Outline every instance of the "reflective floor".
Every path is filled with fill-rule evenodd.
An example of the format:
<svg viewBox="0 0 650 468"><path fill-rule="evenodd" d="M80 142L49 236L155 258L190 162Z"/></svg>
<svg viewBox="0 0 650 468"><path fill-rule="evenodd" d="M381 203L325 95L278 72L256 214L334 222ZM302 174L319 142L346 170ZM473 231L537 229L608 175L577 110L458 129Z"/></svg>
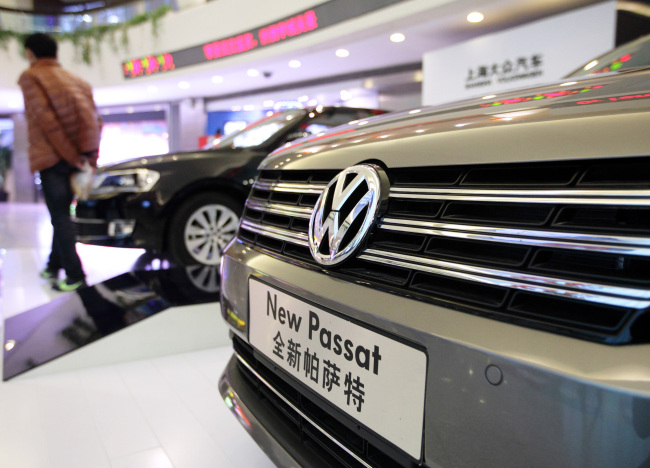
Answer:
<svg viewBox="0 0 650 468"><path fill-rule="evenodd" d="M77 245L91 287L80 293L57 293L38 274L48 255L52 229L43 204L0 203L0 309L5 343L12 342L19 359L5 353L4 381L0 385L0 467L37 468L262 467L274 466L241 427L220 398L217 388L218 379L232 352L228 343L227 330L219 318L217 280L212 271L200 268L171 268L167 263L134 250Z"/></svg>

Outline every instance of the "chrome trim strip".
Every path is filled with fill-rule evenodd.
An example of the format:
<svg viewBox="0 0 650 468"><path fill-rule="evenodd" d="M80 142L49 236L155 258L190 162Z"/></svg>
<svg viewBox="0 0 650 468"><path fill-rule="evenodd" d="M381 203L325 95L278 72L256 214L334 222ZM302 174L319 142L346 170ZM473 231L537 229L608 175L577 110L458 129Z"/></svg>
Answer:
<svg viewBox="0 0 650 468"><path fill-rule="evenodd" d="M279 192L300 193L319 194L326 188L327 184L299 184L276 182L266 182L259 180L254 184L254 189L269 190Z"/></svg>
<svg viewBox="0 0 650 468"><path fill-rule="evenodd" d="M81 224L107 224L111 221L105 220L107 219L86 218L79 218L75 216L71 217L71 218L74 223Z"/></svg>
<svg viewBox="0 0 650 468"><path fill-rule="evenodd" d="M622 254L642 256L650 256L650 238L644 237L593 235L589 234L562 232L503 228L420 221L395 218L385 218L378 223L379 228L398 232L415 233L446 237L542 247L548 247L614 254Z"/></svg>
<svg viewBox="0 0 650 468"><path fill-rule="evenodd" d="M308 416L295 406L279 392L258 373L250 365L242 356L235 352L237 359L262 383L287 405L291 408L305 420L349 455L366 468L372 468L372 466L368 464L345 446L316 423Z"/></svg>
<svg viewBox="0 0 650 468"><path fill-rule="evenodd" d="M457 201L496 202L550 204L548 203L574 204L650 206L650 190L517 190L480 190L455 188L450 189L413 188L391 187L389 197L394 198L424 199Z"/></svg>
<svg viewBox="0 0 650 468"><path fill-rule="evenodd" d="M77 242L81 242L83 243L91 241L110 240L118 240L130 238L132 234L119 234L114 236L106 235L94 235L76 236L75 238Z"/></svg>
<svg viewBox="0 0 650 468"><path fill-rule="evenodd" d="M529 291L590 302L637 309L643 309L650 306L650 291L646 290L572 281L555 278L473 266L450 262L424 258L373 249L367 249L358 258L381 263L472 281L498 286Z"/></svg>
<svg viewBox="0 0 650 468"><path fill-rule="evenodd" d="M280 215L296 217L310 219L313 209L313 208L267 202L259 202L248 199L245 207L253 210L267 212Z"/></svg>
<svg viewBox="0 0 650 468"><path fill-rule="evenodd" d="M308 235L304 233L294 232L286 229L262 225L245 220L242 220L240 227L255 233L271 237L276 239L285 241L302 246L308 247Z"/></svg>

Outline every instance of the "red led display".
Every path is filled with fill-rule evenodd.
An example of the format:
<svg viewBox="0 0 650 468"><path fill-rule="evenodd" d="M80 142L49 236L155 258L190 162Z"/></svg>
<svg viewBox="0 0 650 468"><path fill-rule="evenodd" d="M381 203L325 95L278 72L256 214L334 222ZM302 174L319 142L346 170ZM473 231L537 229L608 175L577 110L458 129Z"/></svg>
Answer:
<svg viewBox="0 0 650 468"><path fill-rule="evenodd" d="M178 51L129 60L123 63L123 73L126 78L133 78L172 70L180 66L185 66L218 59L246 52L261 47L273 44L314 30L319 27L317 15L313 9L275 23L260 28L256 30L221 39L201 45Z"/></svg>
<svg viewBox="0 0 650 468"><path fill-rule="evenodd" d="M316 15L314 11L310 10L302 14L293 17L287 20L262 28L258 31L258 35L260 42L263 46L269 44L273 43L307 32L314 30L318 28L318 24Z"/></svg>
<svg viewBox="0 0 650 468"><path fill-rule="evenodd" d="M254 37L252 33L246 33L240 35L206 44L203 47L203 51L206 59L211 60L248 51L258 46L258 42Z"/></svg>
<svg viewBox="0 0 650 468"><path fill-rule="evenodd" d="M172 55L167 53L155 56L148 56L143 58L130 60L123 63L123 72L125 77L133 77L168 71L175 68Z"/></svg>

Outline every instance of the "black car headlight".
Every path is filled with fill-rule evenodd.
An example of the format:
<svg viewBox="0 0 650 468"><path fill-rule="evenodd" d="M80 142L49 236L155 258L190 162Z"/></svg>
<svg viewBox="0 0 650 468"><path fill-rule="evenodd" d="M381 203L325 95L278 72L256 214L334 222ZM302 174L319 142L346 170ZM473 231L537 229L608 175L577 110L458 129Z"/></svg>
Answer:
<svg viewBox="0 0 650 468"><path fill-rule="evenodd" d="M149 169L138 168L134 169L102 172L97 174L94 179L91 191L92 194L101 194L113 192L145 192L151 190L160 177L160 173Z"/></svg>

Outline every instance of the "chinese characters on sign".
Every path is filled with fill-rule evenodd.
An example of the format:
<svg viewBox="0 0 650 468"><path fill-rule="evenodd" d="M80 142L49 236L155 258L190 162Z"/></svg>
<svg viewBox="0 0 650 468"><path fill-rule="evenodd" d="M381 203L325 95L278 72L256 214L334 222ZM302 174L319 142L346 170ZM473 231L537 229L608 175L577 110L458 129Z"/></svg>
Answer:
<svg viewBox="0 0 650 468"><path fill-rule="evenodd" d="M304 377L319 385L328 392L332 392L335 386L342 391L347 405L355 408L357 412L361 412L365 397L364 385L361 376L349 371L344 375L343 387L341 389L341 367L331 360L323 360L322 365L317 350L310 351L309 346L302 352L303 343L299 343L290 338L285 342L279 329L273 339L273 354L279 359L285 361L296 374L302 373ZM321 327L318 313L309 310L309 340L318 337L318 343L324 348L332 351L343 359L356 362L357 366L375 374L379 374L379 364L381 357L379 346L375 346L372 352L366 347L357 345L353 352L354 345L352 341L341 336ZM282 324L288 324L290 330L299 331L303 317L298 317L282 307L277 307L277 295L273 299L268 293L267 300L267 310ZM303 364L301 368L301 357Z"/></svg>
<svg viewBox="0 0 650 468"><path fill-rule="evenodd" d="M311 353L308 347L304 353L304 366L300 369L300 361L301 353L299 350L302 344L293 342L290 338L288 342L287 356L286 360L290 367L297 373L304 372L304 376L317 383L321 382L322 388L329 392L333 391L334 386L341 388L339 371L342 370L334 363L327 360L323 361L322 366L316 352ZM347 402L347 406L354 406L357 412L361 412L365 394L364 385L360 376L347 372L345 375L344 386L342 390ZM275 345L274 354L284 361L283 350L285 344L281 336L281 332L279 330L274 339ZM323 377L319 381L319 375Z"/></svg>
<svg viewBox="0 0 650 468"><path fill-rule="evenodd" d="M346 414L417 458L421 455L424 414L424 399L427 371L427 357L424 351L372 328L370 324L362 325L351 317L321 308L251 277L249 281L249 343L296 384L318 395ZM393 403L399 398L399 406Z"/></svg>
<svg viewBox="0 0 650 468"><path fill-rule="evenodd" d="M469 68L465 86L466 89L488 86L498 83L504 83L532 78L540 78L543 74L543 58L542 54L534 54L530 56L522 56L511 59L507 59L500 63L482 64L473 68Z"/></svg>

